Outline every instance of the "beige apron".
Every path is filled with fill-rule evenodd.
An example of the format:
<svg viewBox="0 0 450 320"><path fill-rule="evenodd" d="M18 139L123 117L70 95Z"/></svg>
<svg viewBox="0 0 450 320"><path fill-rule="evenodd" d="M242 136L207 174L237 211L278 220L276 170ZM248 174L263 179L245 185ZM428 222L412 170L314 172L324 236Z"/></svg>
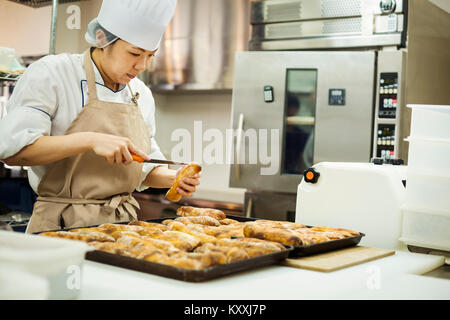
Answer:
<svg viewBox="0 0 450 320"><path fill-rule="evenodd" d="M137 219L136 209L139 209L139 203L130 195L141 182L142 164L137 162L127 165L108 163L105 158L97 155L91 150L77 155L57 161L51 165L42 179L38 187L38 197L27 229L28 233L64 228L89 226L112 222L128 221ZM87 50L84 57L84 67L87 81L89 100L67 130L66 135L78 132L96 132L120 136L129 138L136 147L148 154L150 150L150 139L147 127L135 99L135 105L100 101L97 97L93 66L91 61L90 50Z"/></svg>

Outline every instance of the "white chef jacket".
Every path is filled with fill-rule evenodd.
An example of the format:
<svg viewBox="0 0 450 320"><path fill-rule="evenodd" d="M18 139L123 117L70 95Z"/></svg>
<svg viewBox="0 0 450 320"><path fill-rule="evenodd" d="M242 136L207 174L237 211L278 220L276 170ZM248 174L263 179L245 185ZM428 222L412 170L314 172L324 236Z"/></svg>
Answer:
<svg viewBox="0 0 450 320"><path fill-rule="evenodd" d="M88 98L88 89L85 72L83 66L84 54L65 54L46 56L31 64L18 81L12 94L7 104L7 116L0 121L0 159L4 159L13 155L42 136L60 136L64 134L72 122L87 102ZM151 139L151 150L149 156L151 158L165 159L154 137L155 133L155 108L154 99L150 90L141 80L134 78L129 83L133 93L139 92L138 104L148 128ZM98 100L131 104L131 94L127 86L115 91L105 86L103 79L93 60L95 78ZM40 166L33 166L28 168L28 178L31 186L36 193L40 181L51 164ZM140 191L148 188L141 183L150 171L158 165L144 163L140 186L135 190Z"/></svg>

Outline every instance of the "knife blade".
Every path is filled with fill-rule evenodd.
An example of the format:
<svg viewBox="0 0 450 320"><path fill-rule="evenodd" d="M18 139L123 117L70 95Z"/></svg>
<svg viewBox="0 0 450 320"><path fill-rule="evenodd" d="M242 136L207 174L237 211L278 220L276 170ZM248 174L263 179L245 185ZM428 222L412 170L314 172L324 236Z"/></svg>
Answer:
<svg viewBox="0 0 450 320"><path fill-rule="evenodd" d="M163 164L182 165L187 165L187 163L182 162L178 162L167 160L155 159L145 160L141 157L137 155L132 154L132 156L133 160L138 162L141 163L145 162L148 163Z"/></svg>

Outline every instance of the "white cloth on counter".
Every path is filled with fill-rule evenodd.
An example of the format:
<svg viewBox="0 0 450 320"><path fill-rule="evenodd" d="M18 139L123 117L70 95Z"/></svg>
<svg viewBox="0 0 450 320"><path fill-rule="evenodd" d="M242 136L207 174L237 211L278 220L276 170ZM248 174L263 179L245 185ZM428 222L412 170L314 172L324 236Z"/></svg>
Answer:
<svg viewBox="0 0 450 320"><path fill-rule="evenodd" d="M7 104L7 116L0 121L0 159L5 159L17 153L26 146L31 144L41 136L62 136L87 102L88 98L88 91L85 72L83 66L84 59L83 54L65 54L49 55L31 64L16 84L14 91ZM155 106L154 99L150 90L141 80L134 78L129 83L133 93L139 92L138 104L148 128L151 139L151 150L149 156L151 158L165 159L154 137L155 133ZM125 85L116 92L106 87L99 71L93 61L98 100L132 104L130 91ZM30 185L36 193L40 181L51 164L29 167L28 174ZM144 163L141 183L149 172L158 165ZM141 184L136 190L141 191L148 187Z"/></svg>

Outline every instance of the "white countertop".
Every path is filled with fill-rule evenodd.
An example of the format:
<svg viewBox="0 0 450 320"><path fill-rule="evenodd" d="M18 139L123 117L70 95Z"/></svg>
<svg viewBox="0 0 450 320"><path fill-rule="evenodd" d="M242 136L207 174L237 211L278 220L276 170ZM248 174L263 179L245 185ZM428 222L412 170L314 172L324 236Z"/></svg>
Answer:
<svg viewBox="0 0 450 320"><path fill-rule="evenodd" d="M450 280L429 277L421 275L443 265L444 261L442 257L397 251L395 255L329 273L325 273L276 265L247 271L204 282L196 283L186 282L88 261L84 261L82 284L79 299L121 299L192 300L264 299L272 300L309 299L450 299Z"/></svg>

